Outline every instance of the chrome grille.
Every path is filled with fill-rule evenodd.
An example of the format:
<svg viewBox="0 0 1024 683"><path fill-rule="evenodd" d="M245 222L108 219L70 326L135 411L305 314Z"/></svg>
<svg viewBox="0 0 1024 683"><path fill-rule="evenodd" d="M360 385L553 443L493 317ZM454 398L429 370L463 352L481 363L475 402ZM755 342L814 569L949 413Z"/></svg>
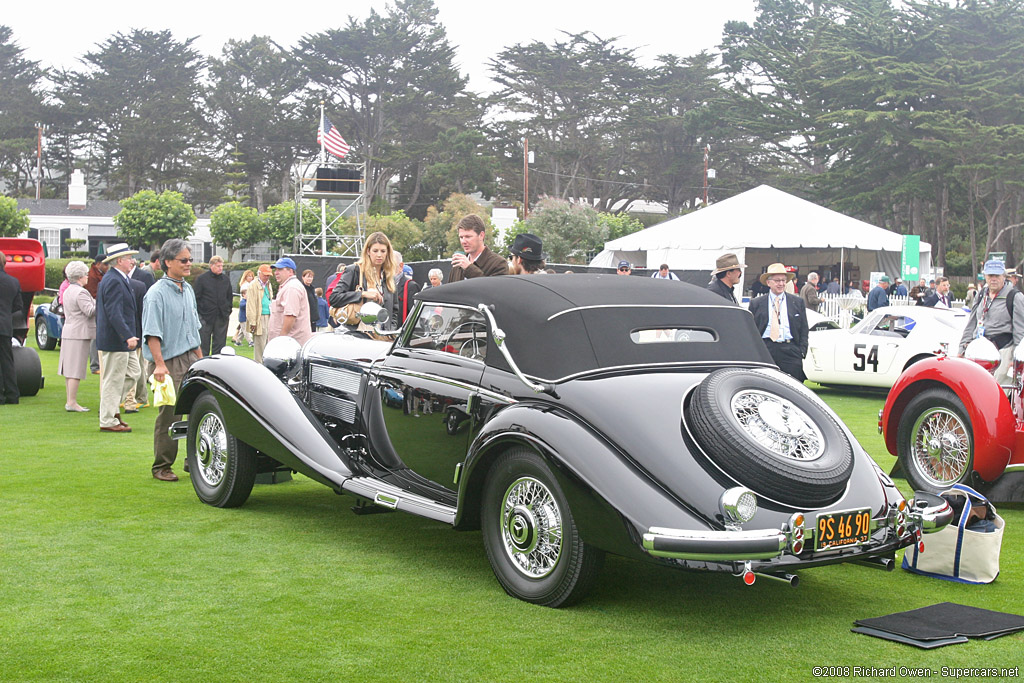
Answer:
<svg viewBox="0 0 1024 683"><path fill-rule="evenodd" d="M310 407L313 411L336 418L347 423L355 422L356 406L355 402L333 396L323 393L322 392L310 392Z"/></svg>
<svg viewBox="0 0 1024 683"><path fill-rule="evenodd" d="M353 395L358 395L360 383L360 373L352 371L311 363L309 380L311 384L320 386Z"/></svg>

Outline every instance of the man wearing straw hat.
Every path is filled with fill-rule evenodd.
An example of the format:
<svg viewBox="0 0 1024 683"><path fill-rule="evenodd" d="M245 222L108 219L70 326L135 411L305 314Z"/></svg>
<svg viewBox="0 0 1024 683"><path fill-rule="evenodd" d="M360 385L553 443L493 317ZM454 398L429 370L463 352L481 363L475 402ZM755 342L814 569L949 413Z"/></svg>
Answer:
<svg viewBox="0 0 1024 683"><path fill-rule="evenodd" d="M712 280L707 289L738 305L738 301L734 292L734 288L741 280L745 264L740 263L735 253L725 253L716 259L716 268L711 272Z"/></svg>
<svg viewBox="0 0 1024 683"><path fill-rule="evenodd" d="M805 379L802 363L808 347L808 325L804 300L799 296L785 292L786 285L796 277L781 263L770 264L759 281L769 287L769 293L757 297L751 301L749 309L770 355L782 371L801 382Z"/></svg>
<svg viewBox="0 0 1024 683"><path fill-rule="evenodd" d="M131 428L119 418L118 406L124 401L129 389L135 386L141 370L138 355L134 352L140 341L137 326L137 302L129 281L129 274L135 264L134 255L139 253L124 243L109 246L104 262L111 266L104 275L97 289L96 329L101 371L99 423L101 432L130 432Z"/></svg>

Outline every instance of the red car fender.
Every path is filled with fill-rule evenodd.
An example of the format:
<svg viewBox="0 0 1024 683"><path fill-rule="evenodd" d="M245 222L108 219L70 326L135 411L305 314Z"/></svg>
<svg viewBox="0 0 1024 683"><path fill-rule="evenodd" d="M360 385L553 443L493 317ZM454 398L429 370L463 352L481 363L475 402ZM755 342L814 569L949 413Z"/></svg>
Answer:
<svg viewBox="0 0 1024 683"><path fill-rule="evenodd" d="M916 362L900 376L888 394L880 421L887 449L893 455L898 455L897 442L898 426L908 403L918 394L934 386L944 386L952 390L965 405L971 424L974 442L974 470L986 481L993 481L1001 475L1010 459L1017 436L1016 421L1010 404L1002 390L991 375L976 363L960 358L940 356Z"/></svg>

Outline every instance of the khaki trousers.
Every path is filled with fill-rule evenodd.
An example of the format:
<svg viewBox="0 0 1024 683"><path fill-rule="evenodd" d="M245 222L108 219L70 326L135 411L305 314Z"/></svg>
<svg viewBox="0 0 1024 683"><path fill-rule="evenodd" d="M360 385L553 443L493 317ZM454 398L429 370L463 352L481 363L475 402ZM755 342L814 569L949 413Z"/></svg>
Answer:
<svg viewBox="0 0 1024 683"><path fill-rule="evenodd" d="M269 315L262 315L261 323L256 329L262 329L262 334L253 333L254 359L257 363L262 363L264 350L268 341L269 331Z"/></svg>
<svg viewBox="0 0 1024 683"><path fill-rule="evenodd" d="M119 411L119 406L125 399L130 389L134 387L141 371L137 355L134 351L112 352L99 350L101 375L99 419L100 427L113 427L118 425L119 421L115 416Z"/></svg>

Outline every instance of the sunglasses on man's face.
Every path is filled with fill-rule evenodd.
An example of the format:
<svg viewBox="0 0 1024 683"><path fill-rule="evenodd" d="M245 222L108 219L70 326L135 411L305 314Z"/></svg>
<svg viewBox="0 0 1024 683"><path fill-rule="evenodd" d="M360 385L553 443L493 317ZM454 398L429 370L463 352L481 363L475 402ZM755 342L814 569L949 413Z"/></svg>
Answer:
<svg viewBox="0 0 1024 683"><path fill-rule="evenodd" d="M173 259L183 264L187 264L191 263L195 260L194 259L190 257L191 258L183 258Z"/></svg>
<svg viewBox="0 0 1024 683"><path fill-rule="evenodd" d="M627 267L621 267L617 269L620 272L627 272L631 269Z"/></svg>

